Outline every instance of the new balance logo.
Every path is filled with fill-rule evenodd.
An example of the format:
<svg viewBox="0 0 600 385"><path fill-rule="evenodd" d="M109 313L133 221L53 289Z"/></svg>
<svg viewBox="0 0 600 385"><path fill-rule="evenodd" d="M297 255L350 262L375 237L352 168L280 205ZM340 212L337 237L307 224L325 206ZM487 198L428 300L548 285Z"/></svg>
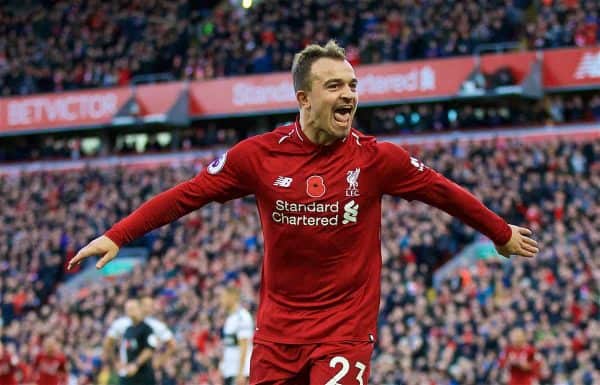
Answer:
<svg viewBox="0 0 600 385"><path fill-rule="evenodd" d="M273 185L276 186L287 188L290 187L291 183L293 179L289 177L286 177L280 176L274 181Z"/></svg>
<svg viewBox="0 0 600 385"><path fill-rule="evenodd" d="M357 222L357 218L359 206L354 200L352 200L347 203L344 206L343 224L347 224L351 222L356 223Z"/></svg>

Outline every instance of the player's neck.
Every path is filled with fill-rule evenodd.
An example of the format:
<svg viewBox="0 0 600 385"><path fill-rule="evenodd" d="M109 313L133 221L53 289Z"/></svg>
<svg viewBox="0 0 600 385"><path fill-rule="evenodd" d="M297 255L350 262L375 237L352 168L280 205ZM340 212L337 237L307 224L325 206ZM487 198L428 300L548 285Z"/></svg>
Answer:
<svg viewBox="0 0 600 385"><path fill-rule="evenodd" d="M313 122L301 111L299 118L300 127L305 136L313 143L319 145L330 145L338 139L319 127Z"/></svg>

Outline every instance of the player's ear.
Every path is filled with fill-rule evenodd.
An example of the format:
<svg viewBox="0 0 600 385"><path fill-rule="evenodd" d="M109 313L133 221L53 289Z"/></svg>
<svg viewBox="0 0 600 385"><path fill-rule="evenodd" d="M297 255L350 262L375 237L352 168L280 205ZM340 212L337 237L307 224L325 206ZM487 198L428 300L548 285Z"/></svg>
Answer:
<svg viewBox="0 0 600 385"><path fill-rule="evenodd" d="M300 109L306 108L310 108L310 99L307 92L303 90L298 90L296 93L296 98Z"/></svg>

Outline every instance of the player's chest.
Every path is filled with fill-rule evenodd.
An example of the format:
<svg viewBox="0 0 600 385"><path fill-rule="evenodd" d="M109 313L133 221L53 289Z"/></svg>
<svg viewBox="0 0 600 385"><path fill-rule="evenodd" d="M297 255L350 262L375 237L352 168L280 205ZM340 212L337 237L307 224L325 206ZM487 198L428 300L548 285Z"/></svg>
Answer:
<svg viewBox="0 0 600 385"><path fill-rule="evenodd" d="M50 358L46 358L41 360L40 361L39 366L39 370L44 372L47 373L55 373L57 372L60 365L60 361Z"/></svg>
<svg viewBox="0 0 600 385"><path fill-rule="evenodd" d="M137 349L139 344L139 342L143 337L143 330L136 328L133 327L128 329L125 333L123 338L127 348L130 349Z"/></svg>
<svg viewBox="0 0 600 385"><path fill-rule="evenodd" d="M235 317L229 316L226 320L223 327L223 333L227 335L236 333L238 328L238 323Z"/></svg>
<svg viewBox="0 0 600 385"><path fill-rule="evenodd" d="M262 216L270 219L264 224L270 224L283 229L295 229L299 227L335 231L342 227L361 227L356 225L367 224L366 218L373 208L377 208L377 192L374 186L372 167L358 156L334 156L290 157L288 161L265 162L263 166L264 176L261 180L261 187L256 195Z"/></svg>
<svg viewBox="0 0 600 385"><path fill-rule="evenodd" d="M314 155L315 156L293 157L283 161L267 161L261 166L260 189L262 198L270 200L285 199L297 201L320 201L343 200L347 198L361 200L365 197L374 194L371 170L362 159L349 156L335 156L331 157Z"/></svg>

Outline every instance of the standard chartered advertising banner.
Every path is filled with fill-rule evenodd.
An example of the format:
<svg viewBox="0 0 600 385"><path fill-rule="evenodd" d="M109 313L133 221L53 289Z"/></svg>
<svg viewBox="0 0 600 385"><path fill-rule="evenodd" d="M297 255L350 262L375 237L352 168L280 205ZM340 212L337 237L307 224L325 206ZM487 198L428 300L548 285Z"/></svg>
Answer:
<svg viewBox="0 0 600 385"><path fill-rule="evenodd" d="M474 63L473 58L446 59L364 66L356 67L359 97L362 103L437 97L447 97L457 93L462 83L473 69ZM191 83L190 89L190 113L192 117L231 115L274 111L295 110L297 106L291 75L287 73L239 77Z"/></svg>
<svg viewBox="0 0 600 385"><path fill-rule="evenodd" d="M117 122L167 122L174 117L195 118L230 116L248 114L262 114L279 111L294 111L297 107L290 72L225 78L204 81L163 83L133 87L113 88L7 98L0 98L0 135L28 131L110 125ZM441 59L359 66L356 70L359 81L358 88L360 103L365 104L390 103L403 100L442 99L456 96L467 78L478 67L482 72L491 73L502 67L509 67L518 83L527 77L536 61L541 59L543 68L543 85L545 89L567 89L600 87L600 47L546 50L540 54L533 52L523 52Z"/></svg>

